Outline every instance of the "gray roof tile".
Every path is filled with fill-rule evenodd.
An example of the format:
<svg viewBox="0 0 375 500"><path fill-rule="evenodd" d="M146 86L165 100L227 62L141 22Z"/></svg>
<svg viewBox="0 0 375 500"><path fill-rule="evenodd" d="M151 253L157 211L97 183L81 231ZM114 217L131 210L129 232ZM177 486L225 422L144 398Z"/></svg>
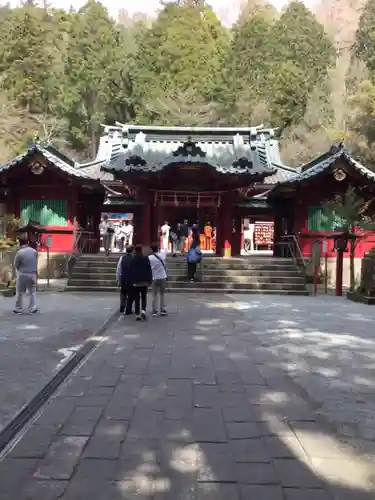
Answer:
<svg viewBox="0 0 375 500"><path fill-rule="evenodd" d="M78 178L87 179L92 179L92 177L81 171L75 167L73 162L66 157L50 146L44 146L37 144L33 144L26 152L19 155L8 162L0 165L0 173L9 169L23 162L28 156L33 154L37 152L41 154L46 160L68 174L74 176Z"/></svg>
<svg viewBox="0 0 375 500"><path fill-rule="evenodd" d="M227 174L258 174L266 176L277 175L279 166L284 173L279 175L288 177L287 167L283 168L278 142L274 137L274 129L262 129L253 127L243 128L231 128L209 127L198 128L170 127L145 127L129 125L105 126L105 132L101 139L97 157L95 161L78 167L88 169L90 165L101 163L101 169L111 173L137 171L157 172L163 169L165 165L181 163L205 163L211 165L219 172ZM189 139L195 148L199 148L203 154L189 154L181 150Z"/></svg>
<svg viewBox="0 0 375 500"><path fill-rule="evenodd" d="M360 173L370 180L375 182L375 172L371 170L352 158L349 152L345 148L343 144L341 144L332 147L330 151L319 157L301 168L299 173L295 176L285 181L285 183L289 183L300 182L312 178L328 169L338 160L343 159L347 162Z"/></svg>

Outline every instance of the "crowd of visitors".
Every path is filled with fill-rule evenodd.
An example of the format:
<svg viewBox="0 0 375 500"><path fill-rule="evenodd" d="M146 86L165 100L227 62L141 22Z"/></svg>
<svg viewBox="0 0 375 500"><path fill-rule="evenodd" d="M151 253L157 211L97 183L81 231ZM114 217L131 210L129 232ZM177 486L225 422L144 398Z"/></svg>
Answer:
<svg viewBox="0 0 375 500"><path fill-rule="evenodd" d="M151 244L151 252L149 256L144 255L142 245L128 246L125 255L121 256L117 266L116 277L120 290L120 313L127 315L133 314L133 304L136 321L146 320L147 298L147 291L150 284L152 292L152 316L167 316L165 297L168 277L166 263L167 251L168 247L165 243L171 236L170 225L166 221L161 230L162 242L162 248L159 250L159 243ZM188 279L193 282L196 278L197 265L203 257L200 248L200 234L197 226L193 226L191 232L191 243L186 255L187 263ZM184 226L188 229L187 221L181 224L183 238L186 238ZM181 243L181 254L185 249L185 239L183 248ZM178 237L181 238L181 232Z"/></svg>

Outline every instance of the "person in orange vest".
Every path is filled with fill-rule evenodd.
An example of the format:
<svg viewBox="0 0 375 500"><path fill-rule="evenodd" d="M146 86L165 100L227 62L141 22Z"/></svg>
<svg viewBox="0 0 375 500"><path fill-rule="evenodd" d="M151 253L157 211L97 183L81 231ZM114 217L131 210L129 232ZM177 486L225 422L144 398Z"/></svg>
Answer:
<svg viewBox="0 0 375 500"><path fill-rule="evenodd" d="M205 238L205 250L211 250L212 248L212 243L213 227L212 227L210 222L207 222L203 229L204 234Z"/></svg>

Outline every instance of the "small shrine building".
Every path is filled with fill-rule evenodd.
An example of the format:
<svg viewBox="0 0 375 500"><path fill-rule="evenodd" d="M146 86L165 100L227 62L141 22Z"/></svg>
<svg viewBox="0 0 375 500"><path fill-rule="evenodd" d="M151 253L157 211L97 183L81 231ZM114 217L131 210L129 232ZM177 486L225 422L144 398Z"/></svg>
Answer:
<svg viewBox="0 0 375 500"><path fill-rule="evenodd" d="M238 257L243 249L243 231L250 222L257 222L260 228L256 236L258 244L272 250L275 255L281 255L278 243L284 234L294 235L305 258L311 257L313 239L325 237L335 227L328 227L323 212L323 204L335 194L343 193L351 186L366 189L371 197L375 187L375 173L353 159L341 143L309 163L296 169L284 165L281 159L279 144L273 129L260 127L164 127L115 124L117 126L105 126L95 160L85 163L74 162L50 145L35 144L26 152L0 167L0 231L4 224L4 218L11 214L21 219L21 225L35 220L53 232L51 253L70 254L74 247L77 230L89 234L90 245L83 251L98 252L100 247L99 223L104 212L122 218L124 214L131 214L135 228L134 243L148 244L157 239L160 226L166 221L172 224L188 219L189 223L204 224L209 221L216 230L215 252L217 256L229 255ZM375 237L369 236L361 239L356 249L356 257L361 258L375 243ZM330 258L335 255L330 241L328 251Z"/></svg>

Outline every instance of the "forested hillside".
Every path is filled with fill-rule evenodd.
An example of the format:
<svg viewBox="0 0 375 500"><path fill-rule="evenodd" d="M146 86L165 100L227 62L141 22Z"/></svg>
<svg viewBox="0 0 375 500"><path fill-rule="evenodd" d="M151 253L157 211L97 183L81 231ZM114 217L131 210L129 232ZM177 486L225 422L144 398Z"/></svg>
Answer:
<svg viewBox="0 0 375 500"><path fill-rule="evenodd" d="M281 14L263 0L251 0L244 4L237 23L230 28L225 27L204 0L178 0L167 4L153 22L142 16L131 18L124 12L114 21L100 2L89 0L81 10L68 12L38 7L29 0L20 8L1 7L0 12L0 104L1 108L0 161L4 161L24 149L36 135L51 140L60 149L77 159L89 159L95 155L102 123L126 122L166 125L263 125L277 127L281 138L283 158L286 164L297 165L328 149L332 142L344 139L365 162L375 165L375 43L375 0L370 1L363 13L359 29L345 47L334 29L319 23L313 13L300 2L291 2Z"/></svg>

